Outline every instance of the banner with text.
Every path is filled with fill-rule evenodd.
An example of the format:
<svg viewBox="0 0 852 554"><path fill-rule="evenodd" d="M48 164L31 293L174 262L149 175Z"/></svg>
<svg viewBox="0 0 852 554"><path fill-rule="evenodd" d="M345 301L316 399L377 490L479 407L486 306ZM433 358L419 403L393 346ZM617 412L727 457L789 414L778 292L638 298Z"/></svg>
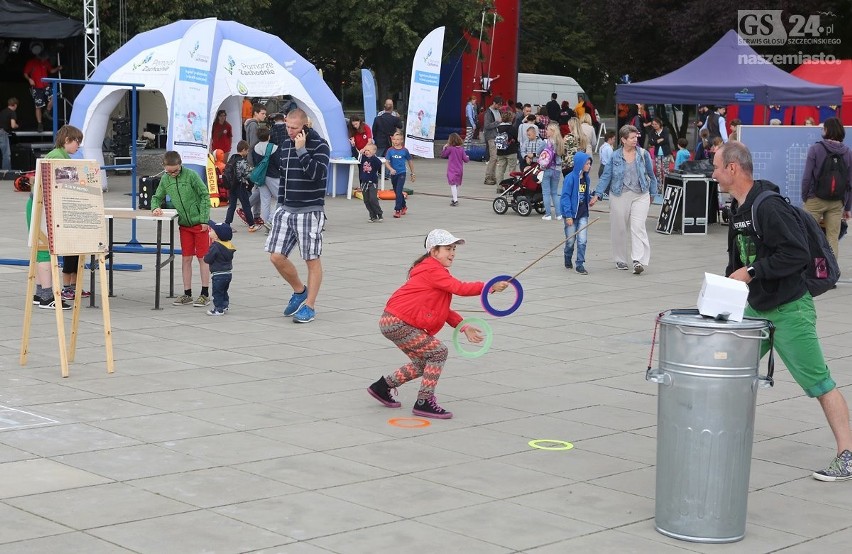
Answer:
<svg viewBox="0 0 852 554"><path fill-rule="evenodd" d="M445 27L439 27L428 34L423 40L415 53L412 68L406 125L406 137L405 146L412 154L426 158L434 158L434 138L441 65Z"/></svg>
<svg viewBox="0 0 852 554"><path fill-rule="evenodd" d="M177 59L178 73L175 82L170 118L172 128L173 148L181 155L183 164L194 164L202 166L206 164L209 145L209 126L207 106L210 86L211 62L217 22L215 18L200 20L187 30L180 44Z"/></svg>

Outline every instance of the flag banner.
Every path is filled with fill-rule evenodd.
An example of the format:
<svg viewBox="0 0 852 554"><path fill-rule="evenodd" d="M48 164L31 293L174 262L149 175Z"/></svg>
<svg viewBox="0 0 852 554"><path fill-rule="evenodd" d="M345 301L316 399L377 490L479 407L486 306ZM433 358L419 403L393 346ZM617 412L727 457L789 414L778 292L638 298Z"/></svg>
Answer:
<svg viewBox="0 0 852 554"><path fill-rule="evenodd" d="M406 138L405 145L411 154L426 158L434 158L434 138L442 55L445 27L439 27L428 34L423 40L415 53L412 68L406 125Z"/></svg>

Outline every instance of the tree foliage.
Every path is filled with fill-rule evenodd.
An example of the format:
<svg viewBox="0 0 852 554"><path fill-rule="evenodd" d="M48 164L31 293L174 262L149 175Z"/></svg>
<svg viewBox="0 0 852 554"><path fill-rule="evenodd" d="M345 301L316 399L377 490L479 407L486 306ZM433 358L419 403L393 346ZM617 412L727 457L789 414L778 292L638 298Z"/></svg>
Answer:
<svg viewBox="0 0 852 554"><path fill-rule="evenodd" d="M478 37L481 13L492 9L494 0L254 0L248 3L220 2L213 0L147 0L143 3L132 3L127 0L99 0L101 55L106 57L136 34L182 19L210 17L232 20L276 35L323 71L327 82L337 94L362 66L375 69L381 97L407 88L411 58L422 38L437 26L446 25L445 54L458 46L465 30ZM616 80L627 73L634 82L657 77L684 65L702 53L730 29L736 29L741 1L685 2L678 0L613 0L556 5L550 0L520 0L519 71L574 76L600 105L610 106ZM846 41L837 46L809 48L795 46L756 48L759 53L831 52L838 58L852 58L852 41L844 37L852 19L852 2L845 0L752 0L746 9L781 9L785 22L791 14L825 14L834 24L834 36ZM43 0L46 4L83 19L83 0ZM126 6L126 18L120 18L121 6Z"/></svg>
<svg viewBox="0 0 852 554"><path fill-rule="evenodd" d="M376 72L380 95L386 95L388 90L403 90L406 86L412 57L422 39L433 29L442 25L447 27L445 53L461 36L462 30L478 28L481 11L491 7L490 1L458 2L447 0L341 0L334 2L323 0L273 0L272 12L286 14L286 23L272 31L322 69L333 89L337 92L351 72L362 67L372 68Z"/></svg>

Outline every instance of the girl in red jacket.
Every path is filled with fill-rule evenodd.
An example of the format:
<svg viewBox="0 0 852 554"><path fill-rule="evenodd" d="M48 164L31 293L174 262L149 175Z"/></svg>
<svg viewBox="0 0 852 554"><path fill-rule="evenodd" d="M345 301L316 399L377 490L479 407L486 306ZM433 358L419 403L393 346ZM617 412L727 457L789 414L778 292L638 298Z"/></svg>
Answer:
<svg viewBox="0 0 852 554"><path fill-rule="evenodd" d="M412 360L391 375L381 377L367 389L370 394L387 407L398 408L402 404L394 400L391 390L422 375L420 390L412 414L424 417L448 419L453 415L439 406L434 395L434 390L448 355L448 347L435 337L445 323L457 327L463 318L449 307L453 295L478 297L484 288L484 282L462 282L452 276L448 270L455 257L456 246L465 242L443 229L434 229L428 235L425 242L426 252L415 261L409 271L408 281L389 298L379 323L382 334L395 344ZM460 329L471 342L480 343L484 339L480 329L467 325ZM489 292L504 291L510 283L503 281L494 284Z"/></svg>

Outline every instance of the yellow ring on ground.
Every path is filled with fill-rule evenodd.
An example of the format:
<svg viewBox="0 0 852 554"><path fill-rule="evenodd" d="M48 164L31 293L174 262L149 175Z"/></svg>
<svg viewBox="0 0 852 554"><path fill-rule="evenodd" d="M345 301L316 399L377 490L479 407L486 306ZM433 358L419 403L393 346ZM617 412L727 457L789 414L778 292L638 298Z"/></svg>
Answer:
<svg viewBox="0 0 852 554"><path fill-rule="evenodd" d="M536 439L538 440L533 440L528 443L530 447L543 450L550 450L554 451L561 450L569 450L574 447L572 443L564 441L559 440L543 439ZM544 446L540 443L552 443L561 446Z"/></svg>
<svg viewBox="0 0 852 554"><path fill-rule="evenodd" d="M426 419L418 418L392 418L388 420L389 425L396 426L402 428L417 428L428 427L432 423ZM407 422L408 423L415 423L413 424L402 424Z"/></svg>

